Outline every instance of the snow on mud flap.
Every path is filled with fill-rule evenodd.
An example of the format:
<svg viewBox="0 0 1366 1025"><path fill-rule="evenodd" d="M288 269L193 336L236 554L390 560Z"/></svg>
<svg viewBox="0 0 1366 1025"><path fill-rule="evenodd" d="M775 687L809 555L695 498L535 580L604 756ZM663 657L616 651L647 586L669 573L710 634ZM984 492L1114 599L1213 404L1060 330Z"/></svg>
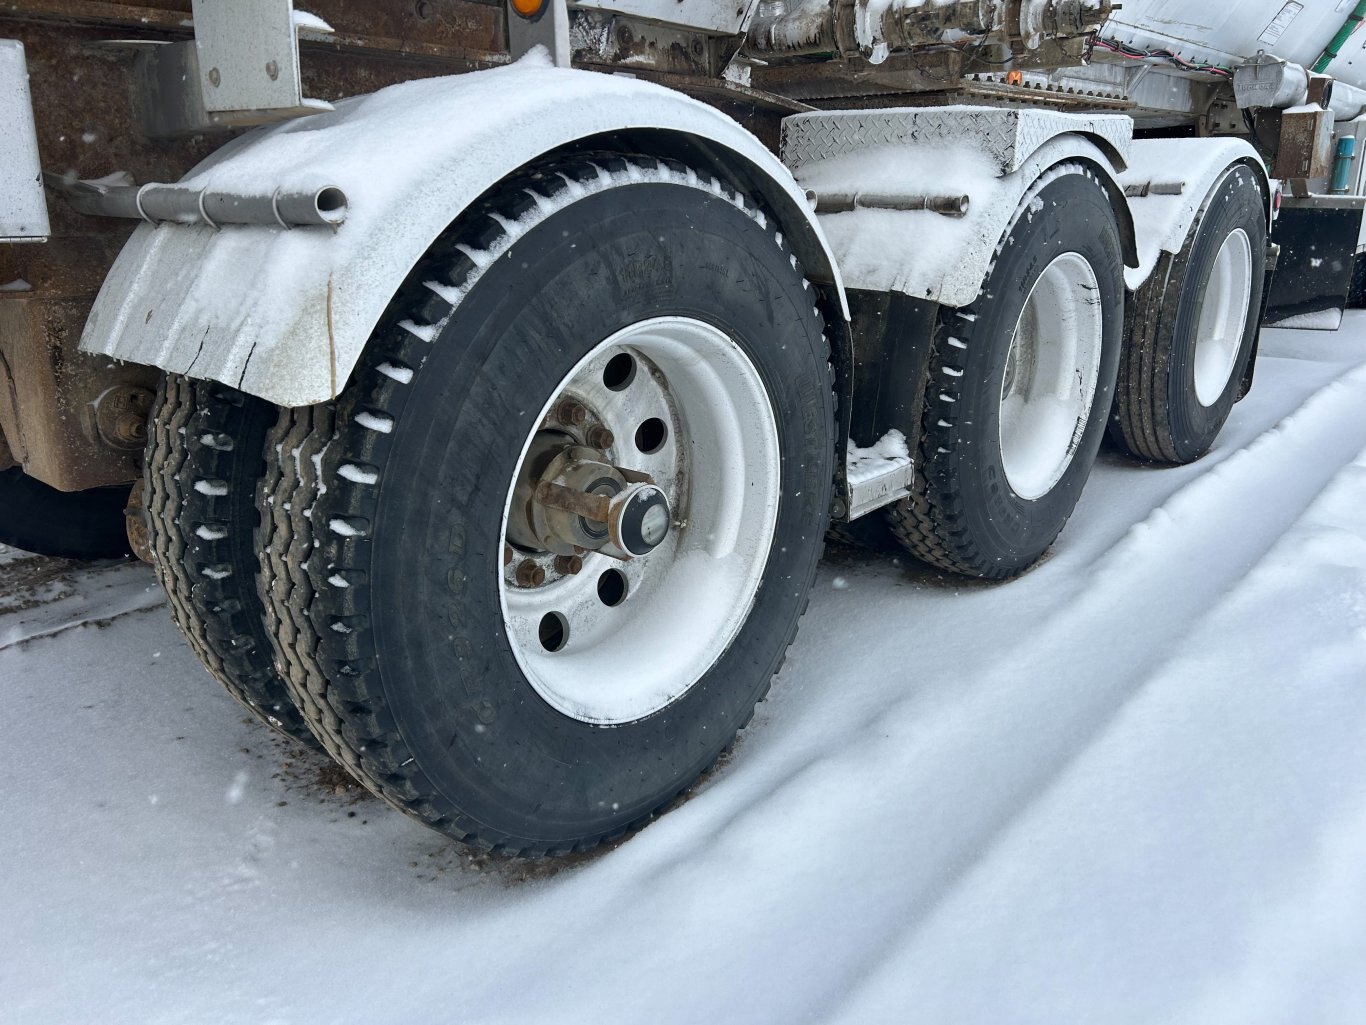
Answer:
<svg viewBox="0 0 1366 1025"><path fill-rule="evenodd" d="M1006 578L1031 566L1058 536L1077 502L1104 434L1118 364L1123 305L1123 251L1115 213L1106 190L1087 165L1066 163L1044 173L1023 199L976 300L964 309L943 309L937 328L923 410L923 428L912 494L888 510L893 531L911 553L940 568L983 578Z"/></svg>
<svg viewBox="0 0 1366 1025"><path fill-rule="evenodd" d="M814 292L774 225L749 198L674 161L604 155L552 164L507 183L461 218L431 249L392 303L346 388L334 403L283 411L267 447L269 466L259 499L268 614L290 690L331 753L387 802L464 842L531 856L588 848L648 821L711 765L750 717L791 643L813 579L831 495L834 409L828 347Z"/></svg>
<svg viewBox="0 0 1366 1025"><path fill-rule="evenodd" d="M1254 170L1241 164L1231 168L1214 184L1179 253L1163 253L1148 281L1134 294L1126 310L1126 336L1109 434L1114 442L1136 458L1167 463L1189 463L1208 452L1239 396L1256 337L1264 284L1267 234L1265 198Z"/></svg>

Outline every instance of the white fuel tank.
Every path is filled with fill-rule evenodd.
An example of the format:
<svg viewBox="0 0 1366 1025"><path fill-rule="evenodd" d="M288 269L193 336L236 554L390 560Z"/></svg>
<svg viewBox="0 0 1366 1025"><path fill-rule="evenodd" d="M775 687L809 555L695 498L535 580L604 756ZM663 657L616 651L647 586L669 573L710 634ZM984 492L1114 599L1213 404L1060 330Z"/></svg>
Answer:
<svg viewBox="0 0 1366 1025"><path fill-rule="evenodd" d="M1359 0L1127 0L1112 16L1101 36L1147 51L1165 49L1187 60L1231 67L1263 52L1311 68L1354 11ZM1325 71L1344 83L1366 88L1366 28L1351 36Z"/></svg>

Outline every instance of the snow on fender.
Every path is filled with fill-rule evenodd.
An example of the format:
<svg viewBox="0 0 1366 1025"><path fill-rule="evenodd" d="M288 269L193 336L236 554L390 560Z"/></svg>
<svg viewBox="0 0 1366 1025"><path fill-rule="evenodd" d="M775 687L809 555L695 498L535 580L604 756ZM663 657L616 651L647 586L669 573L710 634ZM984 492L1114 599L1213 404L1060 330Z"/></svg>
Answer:
<svg viewBox="0 0 1366 1025"><path fill-rule="evenodd" d="M330 400L340 392L379 318L404 279L436 239L478 196L519 168L556 148L604 133L634 130L692 137L723 153L763 196L808 274L844 292L833 254L792 175L755 137L722 113L667 88L628 78L553 67L539 51L507 68L408 82L338 103L335 110L259 130L232 141L185 177L184 186L266 195L327 181L347 195L347 217L334 228L286 228L258 225L143 224L136 230L106 278L86 326L81 349L194 377L218 381L285 407Z"/></svg>
<svg viewBox="0 0 1366 1025"><path fill-rule="evenodd" d="M1133 123L1127 116L1066 114L1040 111L960 107L885 111L821 112L795 115L784 121L782 156L802 186L815 196L821 224L835 252L846 286L873 291L894 291L954 308L972 304L995 259L999 245L1023 197L1047 170L1068 161L1084 160L1094 170L1110 196L1119 224L1126 266L1139 264L1134 227L1118 176L1128 164Z"/></svg>

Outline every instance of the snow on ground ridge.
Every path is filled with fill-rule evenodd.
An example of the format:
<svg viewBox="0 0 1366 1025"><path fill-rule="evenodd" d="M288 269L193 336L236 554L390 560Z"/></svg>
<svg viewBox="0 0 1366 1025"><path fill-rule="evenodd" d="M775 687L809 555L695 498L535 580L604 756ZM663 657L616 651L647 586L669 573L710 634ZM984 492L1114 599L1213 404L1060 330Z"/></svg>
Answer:
<svg viewBox="0 0 1366 1025"><path fill-rule="evenodd" d="M1 1021L406 1023L455 1013L468 1022L898 1021L1009 1022L1356 1025L1364 1015L1361 834L1366 826L1366 569L1366 413L1366 316L1351 314L1338 337L1267 331L1257 384L1208 458L1188 467L1154 470L1104 456L1059 544L1039 568L1003 586L982 586L882 556L835 552L823 567L786 667L731 757L691 799L631 839L597 856L525 872L462 854L260 728L194 661L164 613L119 616L102 629L77 624L160 598L149 568L130 563L36 578L40 606L0 605L0 638L67 626L37 642L0 646L0 680L15 729L4 745L0 893L14 939L0 966ZM31 570L33 560L0 550L0 574Z"/></svg>

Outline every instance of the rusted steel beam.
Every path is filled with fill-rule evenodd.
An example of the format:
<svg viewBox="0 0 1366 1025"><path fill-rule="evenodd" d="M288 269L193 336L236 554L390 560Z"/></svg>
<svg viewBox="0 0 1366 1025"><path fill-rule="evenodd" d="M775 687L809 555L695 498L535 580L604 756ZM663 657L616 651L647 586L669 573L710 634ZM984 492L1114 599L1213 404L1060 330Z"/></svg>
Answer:
<svg viewBox="0 0 1366 1025"><path fill-rule="evenodd" d="M116 27L134 29L170 31L180 35L189 35L189 4L187 0L183 10L92 0L12 0L0 4L0 19Z"/></svg>
<svg viewBox="0 0 1366 1025"><path fill-rule="evenodd" d="M143 440L136 433L145 420L146 405L160 372L131 364L112 364L109 359L80 353L75 349L93 296L57 298L21 293L0 300L0 424L15 459L23 463L27 473L61 490L70 491L134 480L140 473Z"/></svg>
<svg viewBox="0 0 1366 1025"><path fill-rule="evenodd" d="M311 0L308 9L333 26L335 33L327 37L308 36L300 40L301 53L333 52L446 63L461 71L507 63L505 20L501 6L458 0L428 0L412 4L356 4L333 0ZM54 23L116 29L123 33L189 38L193 31L189 0L162 8L96 0L14 0L0 4L0 20Z"/></svg>

